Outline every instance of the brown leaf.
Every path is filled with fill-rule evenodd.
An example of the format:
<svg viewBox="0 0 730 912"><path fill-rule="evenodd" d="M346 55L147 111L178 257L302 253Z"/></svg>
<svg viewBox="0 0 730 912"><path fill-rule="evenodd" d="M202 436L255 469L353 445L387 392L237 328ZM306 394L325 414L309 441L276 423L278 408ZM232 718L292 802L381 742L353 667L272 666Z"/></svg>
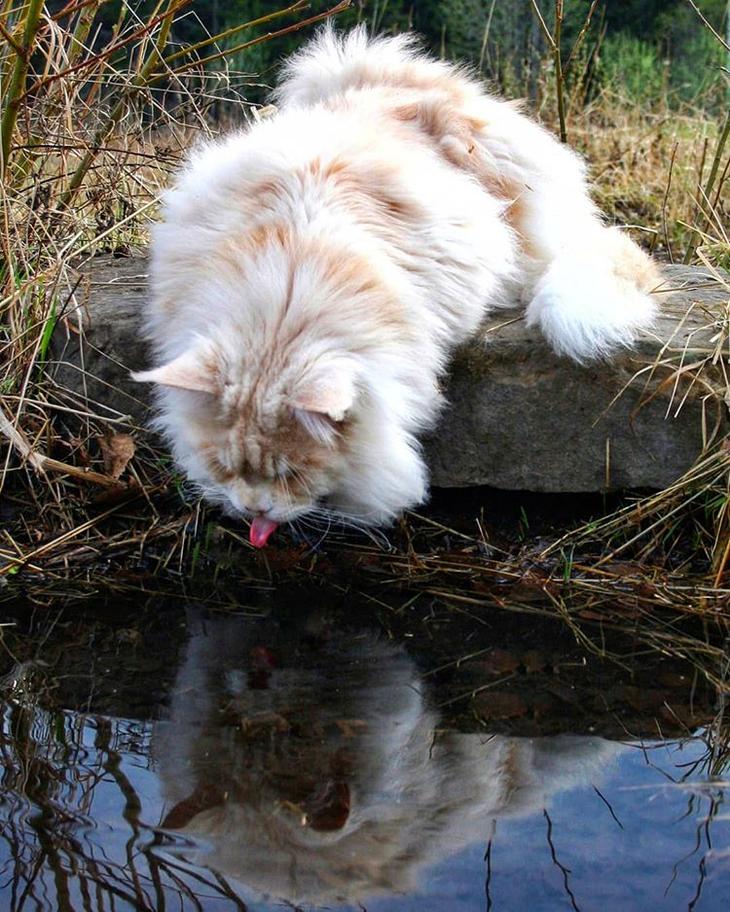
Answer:
<svg viewBox="0 0 730 912"><path fill-rule="evenodd" d="M587 620L600 621L606 621L606 615L587 609L583 609L578 612L578 616L583 619Z"/></svg>
<svg viewBox="0 0 730 912"><path fill-rule="evenodd" d="M608 693L610 697L626 703L639 713L654 713L662 707L668 695L665 691L658 689L622 684L611 688Z"/></svg>
<svg viewBox="0 0 730 912"><path fill-rule="evenodd" d="M692 709L689 705L679 704L674 704L670 705L663 705L659 710L660 717L667 723L674 727L678 727L691 728L697 725L700 720L700 713Z"/></svg>
<svg viewBox="0 0 730 912"><path fill-rule="evenodd" d="M656 677L658 683L666 687L687 689L691 681L691 677L677 670L665 670L659 672Z"/></svg>
<svg viewBox="0 0 730 912"><path fill-rule="evenodd" d="M135 453L135 446L134 439L128 434L108 434L97 438L102 453L106 474L115 479L119 479Z"/></svg>
<svg viewBox="0 0 730 912"><path fill-rule="evenodd" d="M515 671L520 666L520 660L512 652L498 648L494 648L486 657L470 663L470 667L476 668L481 671L491 676L501 676Z"/></svg>
<svg viewBox="0 0 730 912"><path fill-rule="evenodd" d="M535 695L531 702L532 704L532 710L536 719L553 717L559 712L560 706L559 702L555 697L547 693L540 693Z"/></svg>
<svg viewBox="0 0 730 912"><path fill-rule="evenodd" d="M474 700L474 707L479 716L484 719L506 719L524 716L527 712L527 705L520 695L509 692L496 692L488 691L476 696Z"/></svg>
<svg viewBox="0 0 730 912"><path fill-rule="evenodd" d="M536 650L529 650L522 656L522 663L528 673L534 673L542 671L550 665L550 661L546 655Z"/></svg>
<svg viewBox="0 0 730 912"><path fill-rule="evenodd" d="M120 481L114 485L104 489L92 498L91 502L100 507L110 507L131 499L137 496L142 489L136 482L125 483Z"/></svg>

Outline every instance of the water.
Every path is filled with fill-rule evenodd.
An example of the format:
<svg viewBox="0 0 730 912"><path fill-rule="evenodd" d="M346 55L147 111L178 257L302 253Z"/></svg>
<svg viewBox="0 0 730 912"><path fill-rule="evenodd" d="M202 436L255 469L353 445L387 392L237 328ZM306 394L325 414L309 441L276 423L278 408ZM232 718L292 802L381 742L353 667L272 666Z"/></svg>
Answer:
<svg viewBox="0 0 730 912"><path fill-rule="evenodd" d="M7 910L348 909L372 912L472 912L476 910L726 910L730 896L730 811L724 801L728 788L713 699L679 670L640 659L632 677L579 653L565 634L510 620L505 634L492 625L475 640L471 625L453 627L420 642L405 625L398 635L373 612L315 613L287 609L279 613L212 616L195 605L153 603L143 606L38 614L4 634L7 656L0 742L4 765L0 803L0 907ZM456 665L448 657L473 653L475 659Z"/></svg>

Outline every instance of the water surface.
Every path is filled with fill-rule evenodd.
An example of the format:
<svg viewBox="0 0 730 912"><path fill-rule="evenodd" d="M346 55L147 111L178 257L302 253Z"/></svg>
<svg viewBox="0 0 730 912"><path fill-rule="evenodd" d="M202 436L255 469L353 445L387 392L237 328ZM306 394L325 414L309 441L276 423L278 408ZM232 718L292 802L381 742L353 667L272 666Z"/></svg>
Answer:
<svg viewBox="0 0 730 912"><path fill-rule="evenodd" d="M8 910L237 909L365 909L371 912L470 910L725 910L730 896L730 813L725 802L727 784L714 701L676 667L658 667L629 675L581 656L563 635L510 625L510 638L500 640L496 625L461 647L469 662L449 662L467 627L429 644L379 625L376 614L350 611L348 621L324 613L212 615L194 605L154 605L142 611L49 614L21 641L8 636L0 744L4 764L0 802L0 906ZM35 644L25 657L16 653L22 642Z"/></svg>

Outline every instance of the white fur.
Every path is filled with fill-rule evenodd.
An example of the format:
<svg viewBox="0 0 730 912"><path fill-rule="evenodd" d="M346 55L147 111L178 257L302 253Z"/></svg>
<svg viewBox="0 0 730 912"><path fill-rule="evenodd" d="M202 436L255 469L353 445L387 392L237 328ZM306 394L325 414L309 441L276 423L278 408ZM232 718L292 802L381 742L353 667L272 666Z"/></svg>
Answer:
<svg viewBox="0 0 730 912"><path fill-rule="evenodd" d="M324 446L329 434L321 415L352 418L347 454L332 455L332 466L310 480L311 498L286 501L271 491L271 471L263 466L259 481L236 481L223 487L212 482L200 449L217 435L208 418L221 407L199 392L162 387L160 425L170 438L179 464L209 495L247 513L263 506L274 521L294 520L322 500L367 524L386 522L425 497L427 479L416 436L433 424L442 402L437 385L455 345L476 333L488 309L526 302L528 323L538 325L556 350L579 360L602 356L632 342L653 317L651 266L632 243L603 227L588 194L582 161L509 103L493 98L458 69L420 54L409 37L369 40L361 27L342 38L327 28L289 62L278 95L277 115L196 151L165 203L164 220L154 231L149 329L160 365L211 351L218 365L223 400L252 403L251 427L219 438L222 463L253 453L272 466L278 458L264 455L266 440L286 409L298 409L303 423ZM336 252L344 268L356 257L373 281L371 288L357 287L326 270L320 251ZM285 249L273 242L250 255L244 242L254 229L278 222L286 225L294 238ZM344 163L354 191L343 194L336 181L317 176ZM398 327L373 318L385 299L398 317ZM348 394L336 402L332 395L344 382ZM262 199L261 188L269 183L278 189ZM348 365L344 380L341 365L327 375L327 364ZM381 199L396 199L390 214Z"/></svg>

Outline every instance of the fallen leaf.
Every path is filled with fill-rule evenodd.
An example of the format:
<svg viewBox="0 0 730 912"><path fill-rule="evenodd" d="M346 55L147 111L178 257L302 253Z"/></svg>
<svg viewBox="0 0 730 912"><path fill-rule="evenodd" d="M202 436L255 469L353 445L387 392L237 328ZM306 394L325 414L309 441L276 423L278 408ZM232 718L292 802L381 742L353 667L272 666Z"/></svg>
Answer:
<svg viewBox="0 0 730 912"><path fill-rule="evenodd" d="M102 490L97 494L92 497L91 502L97 506L106 507L110 507L136 497L142 489L135 481L128 484L120 481L118 483Z"/></svg>
<svg viewBox="0 0 730 912"><path fill-rule="evenodd" d="M123 434L109 434L97 438L102 454L106 474L115 479L119 479L135 453L135 443L131 435Z"/></svg>
<svg viewBox="0 0 730 912"><path fill-rule="evenodd" d="M674 688L687 688L691 679L688 675L674 670L664 670L659 673L656 678L659 683L664 686Z"/></svg>
<svg viewBox="0 0 730 912"><path fill-rule="evenodd" d="M520 661L513 653L499 648L495 648L484 658L474 663L474 666L492 676L499 676L513 672L519 667Z"/></svg>
<svg viewBox="0 0 730 912"><path fill-rule="evenodd" d="M548 657L542 653L536 650L529 650L522 656L522 663L528 673L540 672L548 667L550 663Z"/></svg>
<svg viewBox="0 0 730 912"><path fill-rule="evenodd" d="M662 719L674 727L692 728L698 724L699 718L699 714L688 705L680 704L674 704L670 705L663 705L659 710L659 714Z"/></svg>
<svg viewBox="0 0 730 912"><path fill-rule="evenodd" d="M533 713L536 719L546 718L550 718L556 715L560 709L560 705L555 697L546 693L541 693L534 696L531 702Z"/></svg>
<svg viewBox="0 0 730 912"><path fill-rule="evenodd" d="M506 692L486 692L476 696L474 700L474 708L481 718L494 720L520 717L527 714L527 706L524 700L517 694Z"/></svg>

